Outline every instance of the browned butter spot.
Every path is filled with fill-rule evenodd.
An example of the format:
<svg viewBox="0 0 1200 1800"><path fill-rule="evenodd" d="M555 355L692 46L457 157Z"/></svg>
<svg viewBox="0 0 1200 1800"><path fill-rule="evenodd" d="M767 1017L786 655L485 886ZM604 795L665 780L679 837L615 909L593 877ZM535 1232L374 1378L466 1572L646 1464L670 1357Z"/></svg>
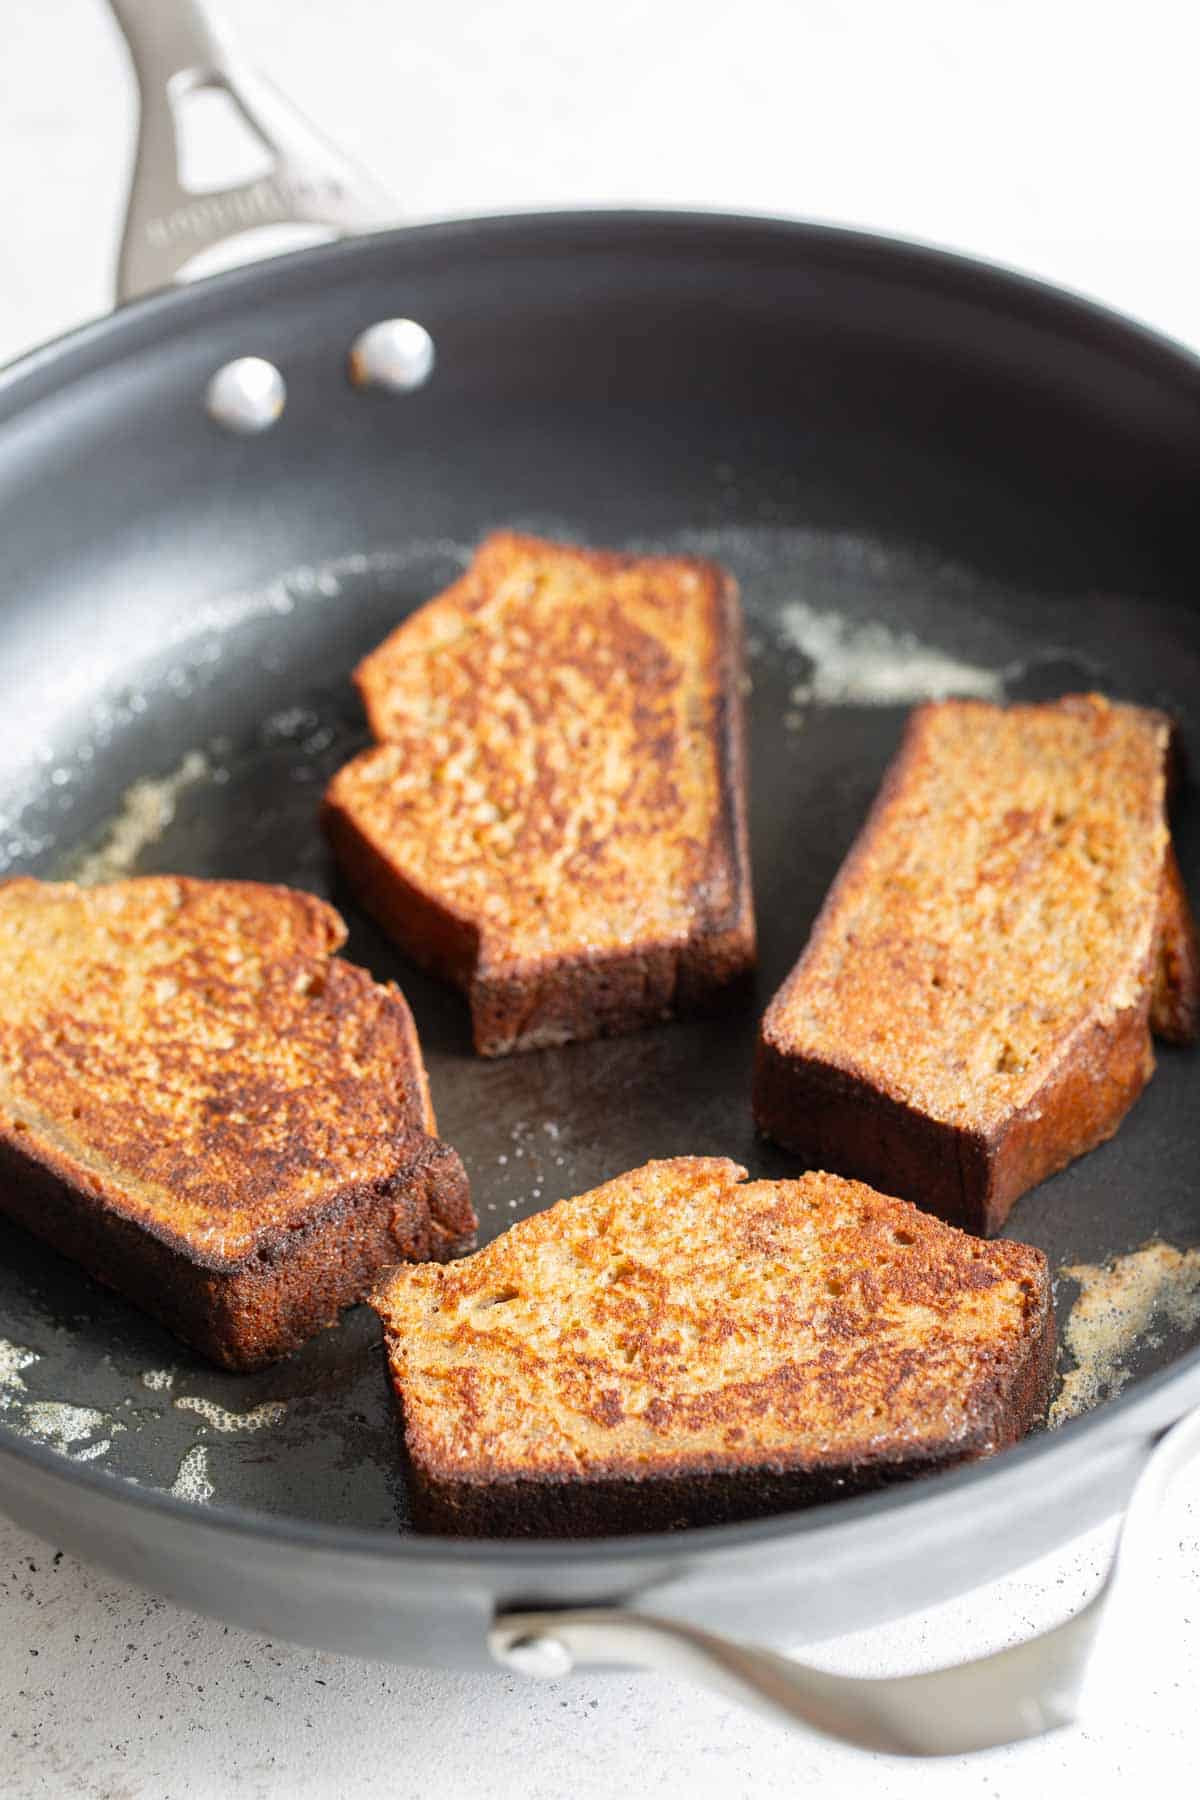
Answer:
<svg viewBox="0 0 1200 1800"><path fill-rule="evenodd" d="M1130 1378L1128 1360L1138 1343L1161 1321L1186 1331L1200 1326L1200 1247L1182 1250L1161 1241L1151 1241L1137 1250L1101 1265L1070 1265L1059 1271L1081 1287L1064 1332L1064 1345L1076 1364L1064 1377L1047 1419L1052 1428L1088 1411L1100 1401L1116 1394Z"/></svg>

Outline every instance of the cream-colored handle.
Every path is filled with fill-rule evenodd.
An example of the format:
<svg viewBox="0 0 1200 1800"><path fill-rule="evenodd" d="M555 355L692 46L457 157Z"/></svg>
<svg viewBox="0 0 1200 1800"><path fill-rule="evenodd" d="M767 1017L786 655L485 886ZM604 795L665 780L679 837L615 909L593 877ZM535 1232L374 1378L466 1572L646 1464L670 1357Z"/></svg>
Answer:
<svg viewBox="0 0 1200 1800"><path fill-rule="evenodd" d="M1074 1721L1097 1631L1124 1591L1137 1584L1165 1493L1176 1474L1200 1452L1200 1408L1167 1431L1153 1448L1129 1503L1114 1561L1098 1593L1069 1621L1022 1644L956 1667L908 1677L865 1679L829 1674L773 1652L722 1638L680 1622L613 1608L498 1615L488 1639L493 1656L507 1667L542 1676L560 1676L579 1665L608 1663L640 1666L698 1682L782 1722L868 1750L921 1757L950 1755L996 1747L1040 1735Z"/></svg>
<svg viewBox="0 0 1200 1800"><path fill-rule="evenodd" d="M307 120L227 43L197 0L109 0L130 49L140 94L139 131L118 265L117 299L120 303L169 284L199 252L255 227L279 224L320 225L339 236L393 221L396 209L385 191L324 139ZM206 87L223 90L271 157L271 167L253 181L209 192L192 194L181 184L173 100Z"/></svg>

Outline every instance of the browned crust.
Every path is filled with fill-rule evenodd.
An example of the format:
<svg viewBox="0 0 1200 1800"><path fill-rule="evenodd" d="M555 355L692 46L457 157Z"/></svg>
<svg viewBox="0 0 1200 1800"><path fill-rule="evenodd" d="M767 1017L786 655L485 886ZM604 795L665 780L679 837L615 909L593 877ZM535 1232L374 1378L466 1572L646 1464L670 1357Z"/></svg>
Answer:
<svg viewBox="0 0 1200 1800"><path fill-rule="evenodd" d="M756 963L756 939L749 855L741 613L737 583L715 564L701 565L715 578L717 729L722 804L705 860L708 873L695 898L699 922L685 945L645 942L616 953L587 952L541 960L536 966L507 967L490 959L478 930L439 898L411 883L361 829L343 794L341 770L324 796L320 818L343 873L364 906L415 962L466 991L471 1010L474 1046L481 1055L494 1056L629 1032L683 1013L707 1010L731 992ZM386 725L367 658L354 673L373 733L385 739ZM630 554L569 546L573 555L604 574L626 569L643 560ZM720 913L712 909L708 890L728 869L733 900ZM481 551L502 541L519 548L538 541L498 532L484 542Z"/></svg>
<svg viewBox="0 0 1200 1800"><path fill-rule="evenodd" d="M402 1259L443 1258L468 1245L476 1225L458 1155L438 1141L426 1072L412 1015L399 989L374 983L367 972L330 956L346 936L342 918L321 900L283 888L165 878L187 896L236 891L269 922L279 901L308 918L317 965L302 959L278 965L305 978L304 994L316 991L338 1027L365 1017L377 1029L367 1039L370 1067L325 1065L325 1098L341 1091L349 1117L358 1116L371 1157L324 1163L324 1175L294 1208L273 1205L300 1153L290 1132L275 1155L238 1159L217 1179L195 1146L179 1149L169 1126L124 1101L114 1111L133 1138L89 1135L86 1124L59 1129L80 1115L49 1077L0 1121L0 1210L138 1304L200 1351L230 1369L257 1367L289 1352L346 1306L363 1298L382 1269ZM175 1145L176 1162L148 1198L135 1171L137 1140ZM255 1043L242 1043L227 1057L201 1053L204 1081L255 1073ZM185 1204L185 1183L207 1180L210 1211ZM126 901L163 880L152 876L118 884ZM365 1111L364 1084L372 1080L384 1097L382 1111ZM306 1113L321 1107L321 1079L302 1093ZM283 1025L269 1009L255 1020L264 1037ZM271 1089L268 1109L279 1117L288 1092ZM21 983L19 962L10 978Z"/></svg>
<svg viewBox="0 0 1200 1800"><path fill-rule="evenodd" d="M1039 1418L1053 1378L1054 1324L1048 1261L1040 1250L1010 1241L988 1247L900 1201L831 1175L740 1187L746 1171L725 1159L681 1158L652 1164L522 1224L476 1256L444 1270L396 1270L371 1299L384 1322L392 1383L401 1412L416 1518L426 1529L480 1535L582 1535L711 1523L835 1498L986 1455L1018 1439ZM770 1355L752 1368L735 1355L727 1381L714 1374L727 1346L745 1343L756 1328L769 1333ZM479 1310L522 1301L534 1328L479 1325ZM767 1270L766 1310L719 1271ZM1008 1288L1000 1312L978 1317L974 1307L998 1281ZM892 1302L913 1308L902 1343L894 1340ZM804 1246L793 1268L797 1291L792 1293L784 1264L791 1241ZM959 1302L970 1321L970 1342L955 1342ZM687 1272L693 1253L707 1273L692 1293ZM802 1293L820 1294L818 1315L807 1316ZM557 1329L547 1341L538 1327L553 1318ZM682 1222L663 1237L672 1210ZM877 1361L881 1331L890 1353Z"/></svg>
<svg viewBox="0 0 1200 1800"><path fill-rule="evenodd" d="M1143 1001L1107 1023L1092 1023L1078 1038L1031 1101L991 1137L966 1132L932 1119L845 1070L813 1058L793 1057L760 1037L754 1075L754 1114L759 1130L815 1167L828 1167L908 1199L969 1232L990 1237L1000 1229L1019 1195L1113 1135L1147 1083L1154 1066L1147 1021L1149 993Z"/></svg>
<svg viewBox="0 0 1200 1800"><path fill-rule="evenodd" d="M719 649L717 734L721 788L720 813L709 848L710 877L726 867L731 873L732 898L724 914L709 910L704 929L686 946L680 965L679 1004L684 1007L707 1002L715 989L738 980L752 969L758 955L751 875L747 802L748 778L745 717L743 631L738 584L720 569L717 639Z"/></svg>
<svg viewBox="0 0 1200 1800"><path fill-rule="evenodd" d="M1150 1027L1176 1042L1193 1042L1200 1017L1200 959L1194 923L1173 849L1167 848L1157 944L1144 973L1140 1001L1105 1020L1090 1020L1065 1047L1057 1065L1032 1099L988 1137L939 1122L880 1090L851 1068L791 1053L771 1040L773 1001L760 1030L753 1084L753 1116L762 1133L803 1158L808 1167L829 1167L906 1198L973 1233L995 1235L1022 1193L1114 1135L1155 1070ZM808 940L815 944L842 891L871 852L873 830L904 777L915 749L925 707L909 716L903 738L862 828L821 909ZM1168 792L1178 778L1179 744L1173 727L1167 753ZM801 977L806 959L802 955L784 988Z"/></svg>
<svg viewBox="0 0 1200 1800"><path fill-rule="evenodd" d="M509 973L478 962L467 983L476 1049L484 1056L552 1046L599 1036L619 1035L681 1014L705 1011L737 996L738 984L755 966L756 945L746 808L745 730L740 609L736 584L722 573L719 602L721 616L715 638L720 647L718 733L723 803L706 858L712 880L726 867L732 872L733 898L724 912L708 911L704 923L685 945L645 944L619 954L581 953L545 962L535 972ZM612 557L616 567L637 559Z"/></svg>
<svg viewBox="0 0 1200 1800"><path fill-rule="evenodd" d="M532 534L501 528L489 532L478 545L469 568L436 598L456 599L471 586L472 576L481 561L494 557L508 557L545 552L549 548L567 552L572 559L602 576L614 576L633 569L648 559L638 553L591 547L572 542L542 539ZM387 650L393 638L403 631L403 621L383 642L361 659L351 675L361 699L370 731L377 741L386 742L389 736L386 704L386 682L381 684L375 673L378 658ZM709 560L679 554L656 559L718 575L727 611L731 608L737 634L735 641L740 652L740 614L737 585L724 569Z"/></svg>
<svg viewBox="0 0 1200 1800"><path fill-rule="evenodd" d="M710 931L684 946L647 944L618 954L588 953L542 961L534 970L491 969L480 959L478 932L406 879L360 829L352 811L330 793L322 808L322 822L342 871L363 905L417 965L464 989L469 999L475 1048L480 1054L492 1056L628 1032L686 1011L699 1011L718 1002L754 963L754 932L749 910L748 869L737 874L744 901ZM735 836L745 856L744 818Z"/></svg>
<svg viewBox="0 0 1200 1800"><path fill-rule="evenodd" d="M339 1310L364 1298L384 1266L400 1260L446 1259L469 1242L475 1226L466 1176L456 1152L429 1138L385 1182L341 1192L299 1226L266 1232L253 1250L235 1261L223 1263L126 1217L94 1192L0 1139L0 1209L107 1286L124 1295L213 1362L235 1371L255 1369L292 1351L316 1331L336 1321Z"/></svg>
<svg viewBox="0 0 1200 1800"><path fill-rule="evenodd" d="M436 899L411 884L361 829L352 809L341 802L337 776L322 800L320 819L343 875L367 911L419 966L465 990L479 953L479 935L477 929Z"/></svg>
<svg viewBox="0 0 1200 1800"><path fill-rule="evenodd" d="M775 1514L875 1490L899 1480L916 1478L969 1463L1017 1442L1044 1417L1055 1372L1056 1334L1048 1266L1042 1252L1023 1246L1030 1259L1030 1328L1019 1363L983 1370L967 1403L968 1426L952 1445L915 1441L801 1460L780 1456L753 1462L751 1455L727 1451L718 1459L663 1458L650 1471L614 1461L598 1472L563 1471L527 1477L487 1473L472 1480L405 1445L404 1455L414 1526L426 1532L465 1537L590 1537L705 1526ZM394 1378L393 1391L403 1422L403 1398Z"/></svg>
<svg viewBox="0 0 1200 1800"><path fill-rule="evenodd" d="M1169 845L1164 865L1158 941L1150 1015L1151 1027L1155 1035L1173 1044L1193 1044L1200 1032L1200 948L1196 925L1173 847Z"/></svg>

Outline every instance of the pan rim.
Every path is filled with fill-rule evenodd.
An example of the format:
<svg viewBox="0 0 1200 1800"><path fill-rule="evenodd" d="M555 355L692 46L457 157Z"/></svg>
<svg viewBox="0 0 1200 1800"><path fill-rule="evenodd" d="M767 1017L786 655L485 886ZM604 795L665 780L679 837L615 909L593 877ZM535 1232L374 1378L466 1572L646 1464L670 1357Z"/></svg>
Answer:
<svg viewBox="0 0 1200 1800"><path fill-rule="evenodd" d="M646 207L595 208L464 215L313 246L154 293L69 330L0 367L0 428L129 348L143 348L147 337L170 336L244 298L269 299L337 266L351 273L408 253L535 249L561 252L564 235L590 238L597 248L615 237L662 242L667 233L702 250L717 237L774 249L816 249L852 263L876 262L953 288L957 296L1051 328L1200 390L1200 356L1178 340L1085 296L1010 267L916 240L771 214ZM459 1539L334 1525L220 1503L196 1504L164 1490L145 1488L26 1439L0 1420L0 1462L38 1469L48 1478L148 1513L252 1540L376 1559L383 1565L435 1558L464 1571L487 1562L534 1570L558 1564L566 1553L595 1570L604 1565L736 1552L784 1541L844 1541L861 1522L892 1514L900 1519L937 1500L961 1507L985 1483L1004 1471L1052 1470L1070 1453L1075 1462L1097 1461L1104 1450L1150 1437L1200 1398L1200 1346L1093 1412L964 1468L871 1494L757 1520L668 1532L572 1540ZM1159 1404L1173 1390L1181 1399L1173 1408Z"/></svg>
<svg viewBox="0 0 1200 1800"><path fill-rule="evenodd" d="M1089 326L1109 351L1119 344L1153 358L1178 379L1182 371L1200 384L1200 352L1165 332L1079 292L1014 267L920 240L780 214L632 206L513 211L466 215L399 226L288 252L149 293L72 327L0 364L0 427L30 398L22 390L47 374L63 377L46 385L49 393L82 371L72 365L112 339L141 336L161 321L183 321L225 309L227 299L278 288L295 290L296 279L320 274L330 264L370 264L408 248L417 253L459 247L486 250L491 239L510 248L514 242L560 250L566 233L582 232L598 240L621 232L648 239L664 232L695 239L700 248L717 233L750 241L756 236L776 247L806 245L850 258L909 264L912 272L959 283L963 299L1021 301L1025 314L1045 324L1057 319Z"/></svg>

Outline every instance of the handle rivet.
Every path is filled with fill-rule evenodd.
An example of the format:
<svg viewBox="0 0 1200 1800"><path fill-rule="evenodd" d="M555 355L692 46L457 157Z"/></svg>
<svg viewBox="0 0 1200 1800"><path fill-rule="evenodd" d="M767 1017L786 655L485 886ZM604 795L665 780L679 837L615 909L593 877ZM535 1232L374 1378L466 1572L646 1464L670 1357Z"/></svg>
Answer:
<svg viewBox="0 0 1200 1800"><path fill-rule="evenodd" d="M266 430L280 418L286 403L286 385L280 372L271 362L256 356L246 356L223 365L212 377L206 391L206 408L211 418L226 429L241 434L253 434Z"/></svg>
<svg viewBox="0 0 1200 1800"><path fill-rule="evenodd" d="M375 386L394 392L410 392L422 386L431 376L435 360L434 342L426 328L413 319L394 318L377 322L362 332L352 346L349 359L350 378L357 387Z"/></svg>
<svg viewBox="0 0 1200 1800"><path fill-rule="evenodd" d="M569 1673L573 1666L573 1659L566 1645L558 1638L548 1635L530 1635L517 1638L497 1650L500 1660L522 1674L547 1679L559 1678Z"/></svg>

